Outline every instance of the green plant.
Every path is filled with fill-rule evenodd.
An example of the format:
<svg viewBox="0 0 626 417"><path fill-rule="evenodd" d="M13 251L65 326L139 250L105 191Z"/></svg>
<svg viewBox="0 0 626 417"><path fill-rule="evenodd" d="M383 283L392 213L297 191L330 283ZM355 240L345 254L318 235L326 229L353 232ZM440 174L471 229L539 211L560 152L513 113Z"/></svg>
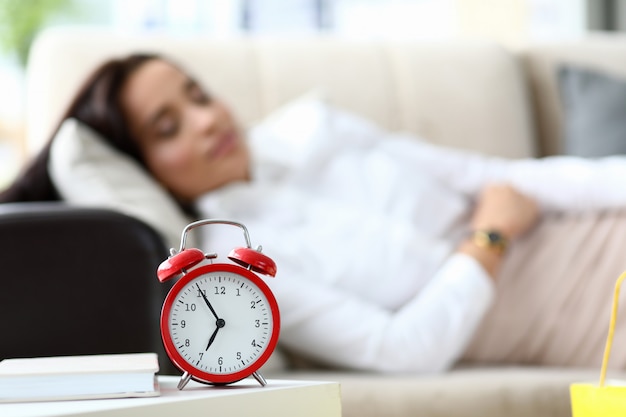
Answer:
<svg viewBox="0 0 626 417"><path fill-rule="evenodd" d="M40 29L48 22L50 18L65 11L69 11L72 5L72 0L0 0L0 47L6 52L11 53L15 53L21 65L25 67L27 60L29 51L32 41Z"/></svg>

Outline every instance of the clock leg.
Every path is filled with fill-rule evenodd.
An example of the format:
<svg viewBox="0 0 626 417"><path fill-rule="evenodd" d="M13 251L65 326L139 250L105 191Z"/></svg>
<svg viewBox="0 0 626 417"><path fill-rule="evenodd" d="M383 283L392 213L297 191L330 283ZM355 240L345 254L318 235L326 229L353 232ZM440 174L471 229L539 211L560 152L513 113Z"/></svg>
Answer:
<svg viewBox="0 0 626 417"><path fill-rule="evenodd" d="M266 386L267 384L267 383L264 377L258 372L254 372L252 375L260 384L262 386Z"/></svg>
<svg viewBox="0 0 626 417"><path fill-rule="evenodd" d="M191 378L191 374L190 373L185 371L181 377L181 378L177 386L178 389L181 390L185 387Z"/></svg>

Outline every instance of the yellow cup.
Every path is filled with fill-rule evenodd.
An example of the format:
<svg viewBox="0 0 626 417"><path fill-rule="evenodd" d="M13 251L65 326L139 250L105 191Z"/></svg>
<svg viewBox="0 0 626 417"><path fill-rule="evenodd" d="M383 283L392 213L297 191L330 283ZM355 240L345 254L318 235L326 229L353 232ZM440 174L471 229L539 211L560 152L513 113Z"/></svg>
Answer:
<svg viewBox="0 0 626 417"><path fill-rule="evenodd" d="M570 387L570 394L573 417L621 417L626 416L626 383L620 382L605 383L607 368L613 339L618 307L618 301L620 289L622 282L626 277L626 271L617 280L615 287L612 312L602 366L599 384L581 383L573 383Z"/></svg>

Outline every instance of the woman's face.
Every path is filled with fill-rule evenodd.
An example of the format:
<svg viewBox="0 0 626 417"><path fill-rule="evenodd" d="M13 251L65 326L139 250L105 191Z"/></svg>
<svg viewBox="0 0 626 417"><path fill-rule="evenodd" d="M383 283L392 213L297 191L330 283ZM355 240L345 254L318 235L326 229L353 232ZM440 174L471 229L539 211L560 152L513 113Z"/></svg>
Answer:
<svg viewBox="0 0 626 417"><path fill-rule="evenodd" d="M131 75L124 85L120 97L122 110L127 118L131 131L138 144L147 167L157 180L178 198L184 201L190 201L204 193L233 181L248 179L249 153L245 142L231 114L222 102L208 95L193 79L173 65L163 60L155 59L143 64Z"/></svg>

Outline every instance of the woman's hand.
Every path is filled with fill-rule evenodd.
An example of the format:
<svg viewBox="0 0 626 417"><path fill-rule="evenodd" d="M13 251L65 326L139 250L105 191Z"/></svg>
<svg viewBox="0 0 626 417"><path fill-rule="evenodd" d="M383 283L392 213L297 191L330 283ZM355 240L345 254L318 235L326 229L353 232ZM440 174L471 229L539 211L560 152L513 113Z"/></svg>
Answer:
<svg viewBox="0 0 626 417"><path fill-rule="evenodd" d="M496 230L503 234L506 238L513 239L525 233L533 227L537 222L539 218L539 212L538 207L535 201L519 192L509 185L490 185L485 188L480 195L471 221L471 226L473 230Z"/></svg>
<svg viewBox="0 0 626 417"><path fill-rule="evenodd" d="M498 231L508 240L514 239L530 230L537 222L539 218L538 206L534 200L520 193L509 185L492 185L485 188L480 195L471 221L472 230ZM459 245L458 251L472 257L477 260L494 280L502 260L502 253L489 248L477 246L469 237Z"/></svg>

